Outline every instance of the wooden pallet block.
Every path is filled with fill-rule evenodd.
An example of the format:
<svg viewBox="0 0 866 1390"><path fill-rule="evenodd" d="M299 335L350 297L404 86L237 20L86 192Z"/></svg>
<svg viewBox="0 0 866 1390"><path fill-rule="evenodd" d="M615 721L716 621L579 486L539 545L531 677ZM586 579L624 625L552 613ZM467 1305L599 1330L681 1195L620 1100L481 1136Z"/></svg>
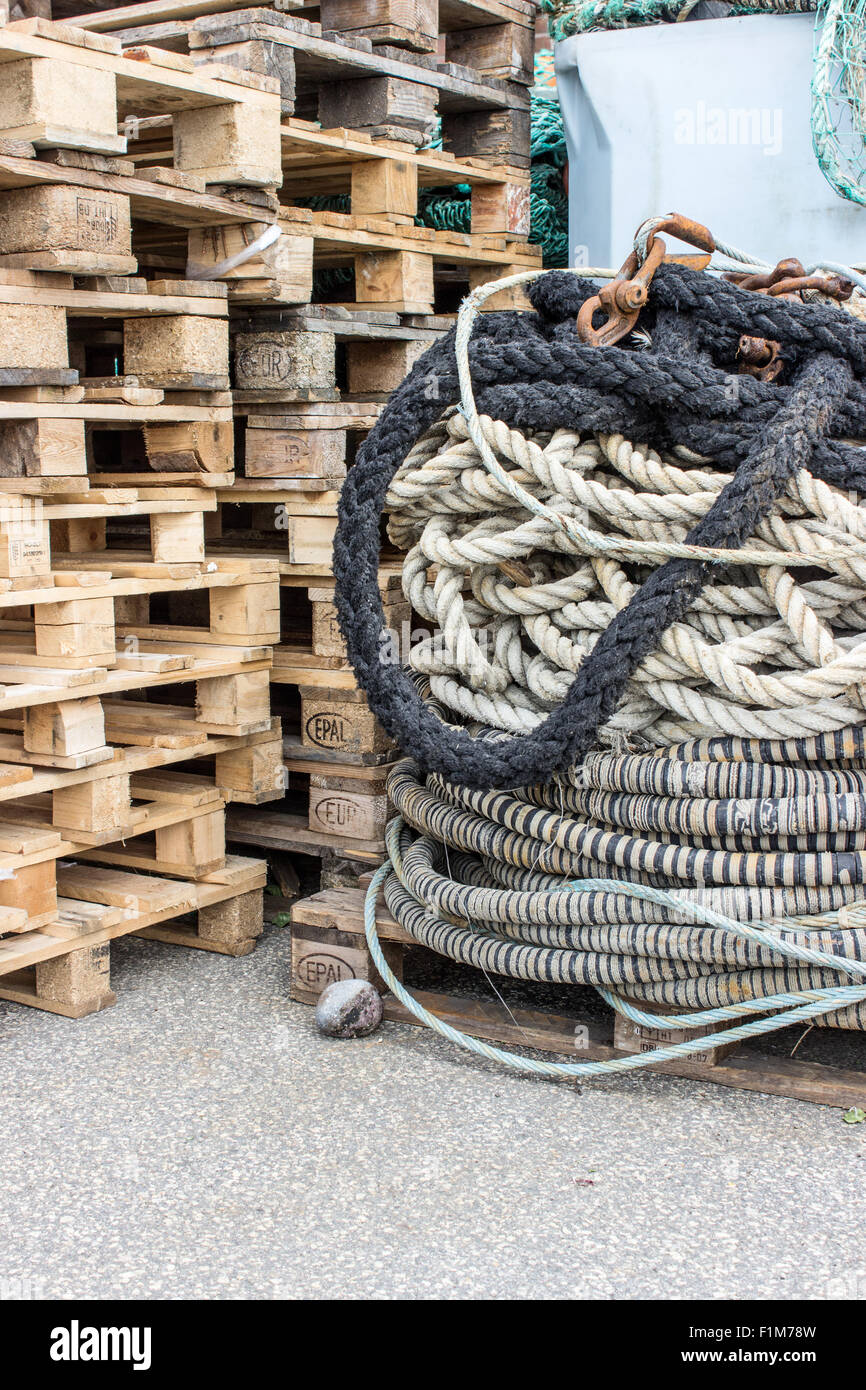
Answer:
<svg viewBox="0 0 866 1390"><path fill-rule="evenodd" d="M348 659L345 642L340 628L332 589L324 587L312 587L308 591L312 609L312 652L315 656L339 659L340 663L346 663ZM383 593L383 610L385 625L402 640L405 635L405 625L411 621L411 608L403 597L398 583Z"/></svg>
<svg viewBox="0 0 866 1390"><path fill-rule="evenodd" d="M244 474L247 479L278 479L293 480L311 486L321 481L326 491L338 486L346 474L347 432L345 428L329 428L309 427L302 416L275 415L248 418L244 439Z"/></svg>
<svg viewBox="0 0 866 1390"><path fill-rule="evenodd" d="M534 28L532 20L517 23L511 19L500 24L482 24L475 27L451 31L446 35L445 58L447 62L470 68L489 77L498 78L531 86L534 80Z"/></svg>
<svg viewBox="0 0 866 1390"><path fill-rule="evenodd" d="M83 276L106 274L128 275L137 272L137 262L131 251L131 224L129 198L119 193L106 191L100 193L83 186L61 184L12 189L0 193L0 267L55 270Z"/></svg>
<svg viewBox="0 0 866 1390"><path fill-rule="evenodd" d="M381 774L381 769L376 769L377 776L355 775L312 773L309 779L309 805L308 822L311 830L339 836L348 840L383 841L385 829L392 812L386 791L386 777Z"/></svg>
<svg viewBox="0 0 866 1390"><path fill-rule="evenodd" d="M509 167L528 168L530 162L526 152L530 148L531 130L529 105L525 107L510 107L489 111L467 111L451 114L443 123L443 147L460 159L472 157L484 157Z"/></svg>
<svg viewBox="0 0 866 1390"><path fill-rule="evenodd" d="M282 798L287 782L279 720L271 720L272 728L259 736L252 736L241 746L216 755L215 760L215 782L226 801L258 805Z"/></svg>
<svg viewBox="0 0 866 1390"><path fill-rule="evenodd" d="M239 957L251 954L263 930L263 901L261 889L256 889L200 909L195 923L176 922L169 924L159 924L138 930L135 934L144 938Z"/></svg>
<svg viewBox="0 0 866 1390"><path fill-rule="evenodd" d="M129 318L124 320L123 343L124 370L136 377L141 384L159 387L182 387L186 389L225 390L229 385L228 358L228 325L225 319L188 314L166 315L151 319Z"/></svg>
<svg viewBox="0 0 866 1390"><path fill-rule="evenodd" d="M429 990L411 990L418 1003L455 1029L509 1048L530 1048L579 1061L606 1060L623 1055L624 1048L615 1044L611 1021L563 1015ZM374 969L364 935L363 918L364 891L340 887L298 901L292 908L293 964L292 998L313 1005L321 992L333 980L349 978L374 979ZM667 1063L653 1068L679 1077L836 1107L862 1106L866 1100L866 1065L862 1071L772 1056L736 1047L715 1062L688 1061ZM402 954L407 945L421 950L393 919L381 899L377 908L377 931L387 960L398 979L402 979ZM387 993L383 999L385 1020L417 1024L415 1016ZM580 1028L581 1046L576 1047L576 1028ZM644 1050L645 1039L637 1041L637 1050Z"/></svg>
<svg viewBox="0 0 866 1390"><path fill-rule="evenodd" d="M359 34L369 38L372 43L385 43L421 52L437 52L439 34L437 0L321 0L320 11L322 27L326 32Z"/></svg>
<svg viewBox="0 0 866 1390"><path fill-rule="evenodd" d="M254 392L235 392L237 417L247 422L243 436L243 478L236 479L234 488L216 493L223 503L242 492L248 502L272 501L272 494L295 490L302 492L339 492L350 459L377 420L383 402L344 400L339 401L263 400Z"/></svg>
<svg viewBox="0 0 866 1390"><path fill-rule="evenodd" d="M117 996L110 987L110 947L108 941L98 945L82 947L40 964L32 970L24 970L0 976L0 998L10 1002L23 1004L72 1019L79 1019L112 1006L117 1002Z"/></svg>
<svg viewBox="0 0 866 1390"><path fill-rule="evenodd" d="M359 304L390 306L402 306L401 312L428 313L433 312L434 286L434 264L433 257L420 251L388 250L364 252L354 257L356 299Z"/></svg>
<svg viewBox="0 0 866 1390"><path fill-rule="evenodd" d="M369 981L378 989L385 988L366 948L359 948L357 937L332 927L322 929L312 925L296 928L292 927L292 972L291 996L294 1001L313 1005L323 990L331 984L342 980L355 978ZM401 970L401 951L389 945L384 948L384 953L390 967L399 979Z"/></svg>
<svg viewBox="0 0 866 1390"><path fill-rule="evenodd" d="M281 180L281 147L278 120L270 109L265 116L256 106L237 104L191 109L175 113L173 117L173 150L175 167L198 175L208 184L228 183L267 187L278 186Z"/></svg>
<svg viewBox="0 0 866 1390"><path fill-rule="evenodd" d="M511 288L496 292L486 299L481 307L484 312L515 309L526 311L532 307L526 295L526 285ZM494 272L487 266L471 267L469 277L470 291L496 280L521 273L531 268L521 261L508 265L498 266Z"/></svg>
<svg viewBox="0 0 866 1390"><path fill-rule="evenodd" d="M369 980L384 994L385 987L373 963L362 932L358 931L358 905L364 896L356 889L336 888L300 900L292 906L292 962L291 997L297 1002L315 1004L323 990L336 981L354 978ZM402 980L405 935L383 907L381 934L386 961L398 979Z"/></svg>
<svg viewBox="0 0 866 1390"><path fill-rule="evenodd" d="M301 744L336 754L380 754L393 749L394 744L367 705L363 692L359 690L318 688L310 686L299 686L301 698Z"/></svg>
<svg viewBox="0 0 866 1390"><path fill-rule="evenodd" d="M250 331L237 333L234 338L234 382L242 390L286 391L296 388L313 390L335 388L335 337L324 333L290 328L263 327Z"/></svg>
<svg viewBox="0 0 866 1390"><path fill-rule="evenodd" d="M273 294L283 302L305 304L312 298L313 280L313 240L304 227L293 232L286 230L277 241L272 241L238 264L222 271L220 278L229 288L233 298L240 298L248 291L255 297L259 292L257 286L262 282L275 285ZM244 252L267 232L272 220L264 221L257 219L244 224L218 225L191 229L188 236L187 251L187 267L197 275L207 275Z"/></svg>
<svg viewBox="0 0 866 1390"><path fill-rule="evenodd" d="M278 318L264 309L239 322L234 338L235 406L237 417L246 416L243 462L246 479L277 478L331 480L334 485L345 476L346 462L377 418L378 409L428 348L452 325L450 316L415 316L411 320L377 310L351 312L320 304L281 312ZM344 408L326 398L338 395L343 394ZM344 390L337 391L338 365Z"/></svg>

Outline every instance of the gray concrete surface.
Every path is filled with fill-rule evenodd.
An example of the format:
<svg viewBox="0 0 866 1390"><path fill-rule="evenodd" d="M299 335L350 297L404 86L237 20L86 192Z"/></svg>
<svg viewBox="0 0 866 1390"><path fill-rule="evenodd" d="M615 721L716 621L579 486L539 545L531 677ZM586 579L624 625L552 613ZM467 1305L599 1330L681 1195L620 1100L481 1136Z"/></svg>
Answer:
<svg viewBox="0 0 866 1390"><path fill-rule="evenodd" d="M846 1126L838 1111L659 1076L621 1079L583 1089L506 1074L415 1028L388 1024L371 1039L346 1044L317 1036L311 1010L288 1002L289 935L274 929L250 958L234 960L142 941L119 942L112 950L116 1007L78 1023L0 1003L0 1173L0 1295L22 1288L45 1297L273 1298L314 1296L349 1298L787 1298L866 1297L866 1259L859 1236L866 1174L866 1125Z"/></svg>

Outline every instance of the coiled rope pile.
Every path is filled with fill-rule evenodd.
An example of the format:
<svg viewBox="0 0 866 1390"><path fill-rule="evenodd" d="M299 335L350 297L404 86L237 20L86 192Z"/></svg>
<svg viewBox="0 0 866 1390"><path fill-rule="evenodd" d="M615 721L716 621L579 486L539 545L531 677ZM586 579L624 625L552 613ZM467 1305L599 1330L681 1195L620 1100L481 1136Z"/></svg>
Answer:
<svg viewBox="0 0 866 1390"><path fill-rule="evenodd" d="M688 1029L735 1021L726 1041L808 1020L857 1029L866 1025L866 515L859 501L866 493L866 324L835 306L768 297L673 263L659 268L636 331L621 346L599 347L578 340L574 316L596 289L590 279L555 271L528 285L535 313L475 313L488 287L469 298L455 332L433 346L394 395L344 484L335 554L338 608L351 659L376 715L412 758L398 765L388 784L399 817L388 829L389 857L368 894L368 941L388 984L419 1017L465 1046L526 1069L578 1077L631 1068L717 1045L716 1033L608 1063L539 1063L466 1038L424 1012L391 975L375 940L375 901L381 884L390 909L413 938L452 958L518 978L594 985L613 1007L648 1026ZM407 551L403 585L416 610L439 630L412 651L413 672L390 660L378 585L379 517L386 507L392 540ZM739 373L741 335L777 341L785 367L773 383Z"/></svg>

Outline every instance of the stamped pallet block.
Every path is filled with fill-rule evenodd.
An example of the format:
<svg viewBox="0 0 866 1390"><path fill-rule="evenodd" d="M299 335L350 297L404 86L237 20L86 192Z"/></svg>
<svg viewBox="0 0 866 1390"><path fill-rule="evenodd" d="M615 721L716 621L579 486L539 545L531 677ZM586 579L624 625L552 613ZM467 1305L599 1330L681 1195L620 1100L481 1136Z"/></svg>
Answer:
<svg viewBox="0 0 866 1390"><path fill-rule="evenodd" d="M337 485L346 475L347 430L308 427L303 416L265 417L250 416L245 434L244 474L248 478L284 478L306 480L323 479Z"/></svg>
<svg viewBox="0 0 866 1390"><path fill-rule="evenodd" d="M300 691L302 708L301 719L301 742L304 746L342 754L383 753L393 749L394 745L368 706L362 692L321 690L301 686Z"/></svg>
<svg viewBox="0 0 866 1390"><path fill-rule="evenodd" d="M327 895L320 894L296 903L292 909L292 960L291 993L294 1001L315 1005L322 991L336 981L356 978L368 981L381 991L385 989L362 935L341 929L348 904L358 897L356 891L348 889L331 889ZM392 941L384 945L383 952L390 967L399 980L402 976L403 944Z"/></svg>
<svg viewBox="0 0 866 1390"><path fill-rule="evenodd" d="M129 275L137 271L137 261L131 250L130 199L121 193L68 184L57 184L7 190L0 194L0 267L56 270L84 276L103 274Z"/></svg>
<svg viewBox="0 0 866 1390"><path fill-rule="evenodd" d="M315 772L310 774L309 803L309 824L311 829L342 836L348 839L383 840L390 812L384 776L335 775Z"/></svg>

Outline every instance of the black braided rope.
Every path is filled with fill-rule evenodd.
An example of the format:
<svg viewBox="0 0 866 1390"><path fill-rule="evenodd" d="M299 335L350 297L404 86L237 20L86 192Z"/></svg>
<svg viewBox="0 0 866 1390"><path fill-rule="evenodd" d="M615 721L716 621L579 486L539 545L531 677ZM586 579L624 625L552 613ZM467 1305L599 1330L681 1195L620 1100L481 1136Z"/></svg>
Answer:
<svg viewBox="0 0 866 1390"><path fill-rule="evenodd" d="M491 313L478 319L468 351L478 411L522 430L567 428L617 433L664 449L680 443L736 471L707 514L689 531L688 543L734 549L745 543L801 467L831 484L866 494L866 453L840 441L866 437L866 325L834 308L770 298L671 263L662 267L653 282L647 321L653 350L586 346L577 339L573 317L596 286L563 272L550 272L528 291L536 313ZM443 722L419 697L408 671L380 659L380 638L385 622L378 582L380 522L388 486L412 446L459 396L453 330L423 355L396 392L360 451L342 489L334 551L337 609L351 662L371 707L388 733L423 766L473 788L510 787L542 782L583 757L618 706L632 672L658 645L664 631L683 616L710 578L724 575L726 567L679 558L658 567L601 635L559 707L531 734L490 742ZM737 374L736 351L741 333L778 341L787 366L783 382L766 383Z"/></svg>

